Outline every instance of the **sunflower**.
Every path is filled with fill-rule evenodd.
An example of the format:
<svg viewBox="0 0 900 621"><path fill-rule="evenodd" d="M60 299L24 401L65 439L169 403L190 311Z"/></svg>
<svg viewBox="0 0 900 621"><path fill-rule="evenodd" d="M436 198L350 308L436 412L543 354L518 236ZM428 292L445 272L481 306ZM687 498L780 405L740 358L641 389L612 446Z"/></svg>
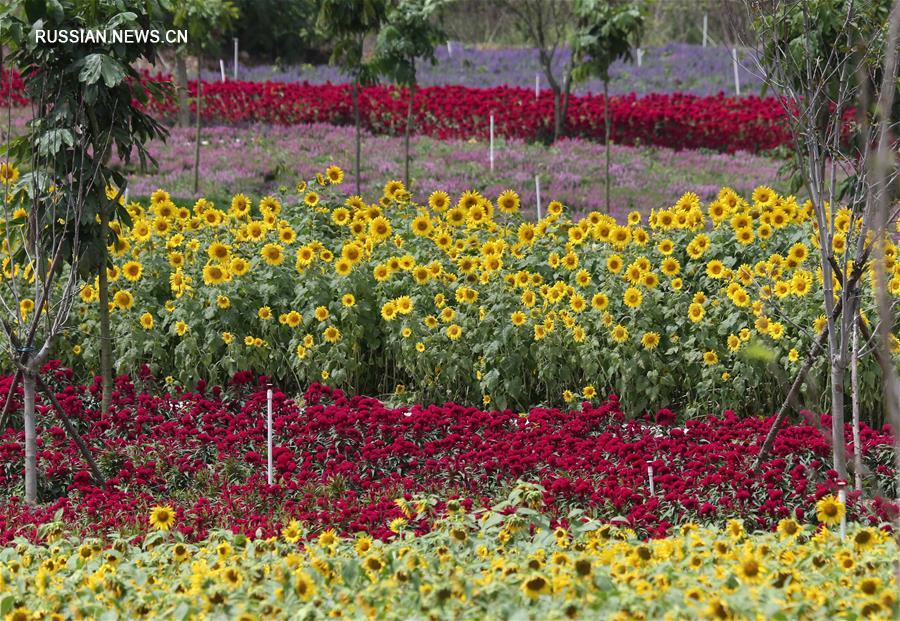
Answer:
<svg viewBox="0 0 900 621"><path fill-rule="evenodd" d="M595 294L592 298L591 302L592 308L598 311L604 311L608 306L609 301L607 295L601 292Z"/></svg>
<svg viewBox="0 0 900 621"><path fill-rule="evenodd" d="M302 571L298 571L294 576L294 589L298 597L304 601L309 601L316 595L316 587L315 583L310 575Z"/></svg>
<svg viewBox="0 0 900 621"><path fill-rule="evenodd" d="M172 548L172 556L175 561L180 563L185 561L189 556L189 551L187 547L184 543L179 542L175 544Z"/></svg>
<svg viewBox="0 0 900 621"><path fill-rule="evenodd" d="M382 318L386 321L392 321L396 317L397 313L397 308L393 301L389 301L382 306L381 313Z"/></svg>
<svg viewBox="0 0 900 621"><path fill-rule="evenodd" d="M542 574L534 573L527 577L521 584L521 589L524 595L530 599L536 599L542 595L550 592L550 582Z"/></svg>
<svg viewBox="0 0 900 621"><path fill-rule="evenodd" d="M292 520L282 529L281 533L284 539L288 543L295 543L300 540L303 533L300 524L297 520Z"/></svg>
<svg viewBox="0 0 900 621"><path fill-rule="evenodd" d="M268 321L272 319L273 314L269 306L264 306L258 309L258 315L259 318L264 321Z"/></svg>
<svg viewBox="0 0 900 621"><path fill-rule="evenodd" d="M318 205L320 198L318 194L314 191L309 191L304 197L304 203L310 207L314 207Z"/></svg>
<svg viewBox="0 0 900 621"><path fill-rule="evenodd" d="M752 200L762 206L768 206L773 204L777 198L777 194L772 189L767 186L759 186L752 192Z"/></svg>
<svg viewBox="0 0 900 621"><path fill-rule="evenodd" d="M457 340L461 337L462 333L462 329L459 325L455 324L450 324L446 329L446 333L447 337L451 340Z"/></svg>
<svg viewBox="0 0 900 621"><path fill-rule="evenodd" d="M153 316L148 312L146 312L141 315L139 320L140 324L143 329L148 330L152 329L154 325L154 321Z"/></svg>
<svg viewBox="0 0 900 621"><path fill-rule="evenodd" d="M659 333L655 332L645 332L641 339L641 344L644 349L649 350L653 350L659 345L660 341L660 337Z"/></svg>
<svg viewBox="0 0 900 621"><path fill-rule="evenodd" d="M820 499L816 504L816 513L818 521L828 526L839 524L845 515L846 510L845 505L832 495L827 495Z"/></svg>
<svg viewBox="0 0 900 621"><path fill-rule="evenodd" d="M142 274L143 268L140 262L131 260L125 263L122 269L124 277L129 281L134 282L140 279Z"/></svg>
<svg viewBox="0 0 900 621"><path fill-rule="evenodd" d="M230 276L228 271L219 265L214 265L210 264L205 266L203 270L203 280L206 285L219 285L229 280Z"/></svg>
<svg viewBox="0 0 900 621"><path fill-rule="evenodd" d="M630 308L634 309L640 307L642 302L642 295L641 291L634 287L629 287L625 292L623 298L623 303Z"/></svg>
<svg viewBox="0 0 900 621"><path fill-rule="evenodd" d="M128 290L118 290L113 297L113 301L116 307L125 310L132 308L134 301L134 296Z"/></svg>
<svg viewBox="0 0 900 621"><path fill-rule="evenodd" d="M703 353L703 358L704 364L708 366L712 366L718 363L718 354L714 351L710 350Z"/></svg>
<svg viewBox="0 0 900 621"><path fill-rule="evenodd" d="M328 326L323 333L323 337L326 342L331 343L337 343L341 338L341 333L339 329L334 326Z"/></svg>
<svg viewBox="0 0 900 621"><path fill-rule="evenodd" d="M610 333L613 340L617 343L621 343L625 342L628 338L629 334L627 328L620 324L616 324L612 329Z"/></svg>
<svg viewBox="0 0 900 621"><path fill-rule="evenodd" d="M344 173L342 169L336 165L332 165L326 169L325 174L330 184L334 185L338 185L342 183L344 178Z"/></svg>
<svg viewBox="0 0 900 621"><path fill-rule="evenodd" d="M511 190L507 190L502 192L497 199L497 207L502 213L509 214L517 212L520 207L520 199L517 193Z"/></svg>
<svg viewBox="0 0 900 621"><path fill-rule="evenodd" d="M450 206L450 197L446 192L440 191L436 191L431 193L428 199L428 204L431 210L438 213L445 211Z"/></svg>
<svg viewBox="0 0 900 621"><path fill-rule="evenodd" d="M261 249L261 255L268 265L275 266L280 265L284 259L283 247L277 244L272 243L268 243Z"/></svg>
<svg viewBox="0 0 900 621"><path fill-rule="evenodd" d="M174 523L175 513L171 506L165 505L167 506L157 506L152 508L150 513L149 520L150 526L156 529L168 531Z"/></svg>

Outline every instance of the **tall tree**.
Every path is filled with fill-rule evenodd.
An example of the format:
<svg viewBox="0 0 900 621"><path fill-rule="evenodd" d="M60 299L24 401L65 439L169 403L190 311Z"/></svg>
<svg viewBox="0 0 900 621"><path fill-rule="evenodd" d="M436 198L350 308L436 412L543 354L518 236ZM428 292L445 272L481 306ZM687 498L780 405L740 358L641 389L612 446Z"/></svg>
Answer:
<svg viewBox="0 0 900 621"><path fill-rule="evenodd" d="M163 20L159 4L142 0L97 0L90 3L49 1L10 2L0 14L0 44L11 50L10 60L21 71L34 115L24 134L3 148L3 156L26 169L12 195L27 205L17 214L5 203L4 248L35 277L26 281L35 292L26 305L14 279L5 282L14 305L4 302L8 314L3 328L25 388L24 421L26 440L26 499L36 502L35 417L35 387L40 381L37 373L50 354L57 335L65 324L79 277L97 273L100 286L100 344L104 399L107 408L112 382L107 277L108 245L117 239L109 221L114 217L128 218L121 204L127 179L109 163L113 149L127 165L137 156L141 169L152 159L143 145L155 138L165 138L167 130L142 110L149 97L163 98L165 87L153 84L143 85L134 64L137 60L155 61L153 44L67 40L50 43L37 40L36 30L145 30L159 27ZM14 226L24 217L24 230Z"/></svg>
<svg viewBox="0 0 900 621"><path fill-rule="evenodd" d="M352 100L355 129L355 165L354 172L356 193L361 195L361 127L359 93L360 87L377 82L377 74L370 63L364 61L364 43L367 36L377 32L385 17L386 5L384 0L322 0L318 20L318 26L334 43L331 60L352 76Z"/></svg>
<svg viewBox="0 0 900 621"><path fill-rule="evenodd" d="M554 104L552 138L554 142L560 138L565 130L565 122L572 83L573 57L572 49L569 43L572 33L573 8L572 0L501 0L504 7L515 19L515 25L525 40L530 42L537 50L539 62L552 93Z"/></svg>
<svg viewBox="0 0 900 621"><path fill-rule="evenodd" d="M410 186L410 159L409 146L413 123L413 106L417 84L416 63L421 58L435 65L435 48L446 41L446 33L437 21L440 8L445 4L447 0L396 0L390 6L383 26L378 35L373 66L378 73L386 76L396 84L407 88L407 114L404 147L405 156L404 179L408 190Z"/></svg>
<svg viewBox="0 0 900 621"><path fill-rule="evenodd" d="M599 77L603 83L604 118L606 162L605 170L606 208L610 212L610 123L608 97L609 67L618 60L632 61L631 49L640 45L640 37L642 33L644 18L638 5L630 3L613 5L606 0L576 0L575 9L576 19L576 31L573 37L573 80L583 80L591 76Z"/></svg>
<svg viewBox="0 0 900 621"><path fill-rule="evenodd" d="M826 329L798 375L760 451L760 460L766 455L781 422L818 350L824 350L829 363L833 461L840 479L848 479L845 436L845 378L851 353L850 342L855 325L864 328L859 316L860 278L874 267L871 263L897 216L878 217L879 207L896 191L897 167L887 174L873 174L873 165L890 149L891 131L898 127L897 109L891 104L873 107L869 101L890 102L896 89L897 69L893 50L886 49L890 21L899 17L890 0L859 2L852 0L748 0L760 45L759 56L768 83L781 102L793 136L795 171L812 204L823 291ZM877 355L885 383L894 384L896 371L888 353ZM895 318L884 316L881 320L893 325ZM837 218L840 204L845 217ZM855 112L856 123L849 122Z"/></svg>
<svg viewBox="0 0 900 621"><path fill-rule="evenodd" d="M188 29L189 43L180 53L190 50L195 56L197 61L195 109L195 150L193 184L193 190L196 195L199 189L199 165L201 144L202 94L202 66L204 54L217 49L222 40L222 32L228 29L232 21L238 17L238 10L234 4L228 0L181 0L176 6L172 20L176 27Z"/></svg>

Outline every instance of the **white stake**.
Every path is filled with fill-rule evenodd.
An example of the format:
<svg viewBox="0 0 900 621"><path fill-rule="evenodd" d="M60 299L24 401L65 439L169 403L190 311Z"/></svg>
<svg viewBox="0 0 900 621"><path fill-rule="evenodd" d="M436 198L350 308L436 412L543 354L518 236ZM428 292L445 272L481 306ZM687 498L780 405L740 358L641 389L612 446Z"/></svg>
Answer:
<svg viewBox="0 0 900 621"><path fill-rule="evenodd" d="M268 469L268 484L273 485L273 430L272 426L273 408L273 392L270 387L267 392L267 447Z"/></svg>
<svg viewBox="0 0 900 621"><path fill-rule="evenodd" d="M535 175L535 186L536 196L537 216L538 220L542 219L542 213L540 191L540 186L539 175Z"/></svg>
<svg viewBox="0 0 900 621"><path fill-rule="evenodd" d="M233 78L236 82L238 78L239 47L239 43L238 38L233 38L234 50L234 55Z"/></svg>
<svg viewBox="0 0 900 621"><path fill-rule="evenodd" d="M224 60L220 59L220 63L221 81L224 83L226 80L225 67Z"/></svg>
<svg viewBox="0 0 900 621"><path fill-rule="evenodd" d="M839 480L837 483L839 487L838 496L839 502L844 506L845 510L840 523L840 536L843 541L846 537L846 509L847 495L846 486L847 482L843 480Z"/></svg>
<svg viewBox="0 0 900 621"><path fill-rule="evenodd" d="M703 48L707 47L708 41L708 14L705 13L703 17Z"/></svg>
<svg viewBox="0 0 900 621"><path fill-rule="evenodd" d="M493 173L494 167L494 116L492 113L490 116L490 168Z"/></svg>
<svg viewBox="0 0 900 621"><path fill-rule="evenodd" d="M446 46L447 44L448 56L451 57L452 57L452 45L451 41L448 40Z"/></svg>
<svg viewBox="0 0 900 621"><path fill-rule="evenodd" d="M738 70L737 50L734 47L732 51L735 92L738 97L740 94L740 84Z"/></svg>
<svg viewBox="0 0 900 621"><path fill-rule="evenodd" d="M642 59L643 53L641 48L637 48L636 53L637 66L640 67L642 66Z"/></svg>
<svg viewBox="0 0 900 621"><path fill-rule="evenodd" d="M539 99L540 83L540 78L539 74L535 74L535 99Z"/></svg>
<svg viewBox="0 0 900 621"><path fill-rule="evenodd" d="M649 486L651 495L655 495L655 490L653 474L653 467L648 462L647 470L648 474Z"/></svg>

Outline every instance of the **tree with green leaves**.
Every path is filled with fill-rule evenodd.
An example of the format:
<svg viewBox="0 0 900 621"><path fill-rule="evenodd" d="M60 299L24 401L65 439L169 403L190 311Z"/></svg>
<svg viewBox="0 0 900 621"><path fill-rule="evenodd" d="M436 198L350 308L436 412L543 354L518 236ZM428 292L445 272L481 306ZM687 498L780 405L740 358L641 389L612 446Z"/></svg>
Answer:
<svg viewBox="0 0 900 621"><path fill-rule="evenodd" d="M830 372L831 438L834 469L842 480L849 476L844 429L846 372L863 350L873 351L881 371L887 420L900 429L900 381L888 347L888 335L896 329L897 315L888 297L883 241L892 236L898 213L896 205L898 173L895 136L900 123L900 112L897 107L898 41L900 30L900 2L888 0L747 0L759 44L757 55L767 83L784 108L784 119L793 136L796 178L809 197L814 213L826 325L797 375L756 458L758 467L769 453L779 427L789 408L796 408L808 373L818 356L826 355ZM860 314L860 279L871 272L880 320L874 335ZM862 350L850 346L857 331L863 340ZM839 204L844 217L836 218ZM898 444L897 465L900 469L900 448Z"/></svg>
<svg viewBox="0 0 900 621"><path fill-rule="evenodd" d="M377 73L370 62L364 62L364 43L367 36L378 31L385 17L386 5L384 0L322 0L317 25L333 41L331 61L350 74L352 80L351 91L356 136L355 151L355 186L357 195L361 193L361 126L359 96L360 86L374 84L377 80Z"/></svg>
<svg viewBox="0 0 900 621"><path fill-rule="evenodd" d="M389 7L385 22L378 35L373 65L379 74L387 76L394 83L407 89L407 114L404 145L405 155L404 181L408 190L410 186L410 161L409 146L413 123L413 106L417 84L416 61L420 59L436 64L435 50L437 46L447 42L446 33L438 22L440 9L446 4L446 0L394 0Z"/></svg>
<svg viewBox="0 0 900 621"><path fill-rule="evenodd" d="M604 108L605 146L606 151L605 174L606 209L610 211L610 124L608 98L609 68L617 60L632 61L631 50L639 45L643 29L644 19L639 6L633 3L612 4L606 0L575 0L576 30L573 37L573 55L575 59L573 74L574 80L583 80L589 77L598 77L603 81Z"/></svg>
<svg viewBox="0 0 900 621"><path fill-rule="evenodd" d="M572 74L574 62L573 49L568 45L572 32L573 11L572 0L497 0L504 11L513 16L515 26L524 40L530 42L537 50L539 62L553 96L554 106L551 142L558 140L564 133L570 92L572 87ZM559 74L557 58L561 55L566 59Z"/></svg>
<svg viewBox="0 0 900 621"><path fill-rule="evenodd" d="M119 239L110 225L112 219L128 220L123 198L128 178L109 163L113 150L127 167L136 159L142 169L154 161L144 146L151 140L167 136L165 128L142 110L149 98L163 99L168 93L164 85L142 83L134 64L140 60L155 62L156 47L148 42L41 42L34 33L39 30L146 30L162 27L164 11L158 2L142 0L96 0L91 3L53 0L9 2L0 14L0 44L12 51L9 59L23 75L26 93L33 106L33 117L24 133L4 147L0 155L24 170L16 187L5 189L24 206L25 216L10 214L11 203L5 203L5 250L36 277L25 282L34 289L30 304L22 307L24 291L5 279L14 307L5 302L7 317L3 324L13 360L22 379L25 395L23 420L26 434L26 497L30 503L37 501L34 412L35 386L41 383L38 372L49 356L56 338L64 327L79 278L98 274L101 370L103 378L103 408L108 409L112 386L112 355L109 326L108 247ZM16 220L24 218L24 229L16 229Z"/></svg>
<svg viewBox="0 0 900 621"><path fill-rule="evenodd" d="M175 26L188 30L188 45L178 53L182 55L190 51L195 55L197 63L195 108L196 113L194 174L193 179L193 190L195 194L199 192L199 166L201 142L202 95L202 65L204 54L218 49L223 39L223 33L238 16L238 10L234 4L228 0L180 0L174 10L172 21Z"/></svg>

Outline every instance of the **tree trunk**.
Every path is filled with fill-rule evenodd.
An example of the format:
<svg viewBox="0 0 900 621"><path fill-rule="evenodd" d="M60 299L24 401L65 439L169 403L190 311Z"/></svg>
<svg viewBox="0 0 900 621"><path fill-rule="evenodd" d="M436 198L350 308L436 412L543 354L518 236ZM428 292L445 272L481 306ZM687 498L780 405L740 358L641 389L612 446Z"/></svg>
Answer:
<svg viewBox="0 0 900 621"><path fill-rule="evenodd" d="M354 114L355 130L355 182L356 194L361 196L361 125L359 101L359 81L354 81L352 88L352 101Z"/></svg>
<svg viewBox="0 0 900 621"><path fill-rule="evenodd" d="M110 218L108 201L102 201L100 208L100 227L101 231L99 268L98 273L98 295L100 334L101 379L102 385L101 413L107 412L111 404L111 395L113 387L112 346L110 330L109 285L107 269L108 253L108 235Z"/></svg>
<svg viewBox="0 0 900 621"><path fill-rule="evenodd" d="M405 165L404 182L408 192L410 188L410 137L413 125L413 105L415 94L416 85L414 84L408 88L408 100L407 119L404 144L405 156Z"/></svg>
<svg viewBox="0 0 900 621"><path fill-rule="evenodd" d="M35 408L35 394L36 378L32 369L23 373L24 405L25 460L25 499L27 503L33 505L37 504L37 448Z"/></svg>
<svg viewBox="0 0 900 621"><path fill-rule="evenodd" d="M852 428L854 452L854 486L857 491L862 491L862 449L860 435L860 399L858 369L858 358L859 354L858 339L859 328L854 320L852 329L851 342L851 387L852 409Z"/></svg>
<svg viewBox="0 0 900 621"><path fill-rule="evenodd" d="M197 59L198 64L197 71L196 115L195 149L194 166L193 189L194 195L198 194L199 186L199 168L201 141L201 123L202 103L201 56L198 52Z"/></svg>
<svg viewBox="0 0 900 621"><path fill-rule="evenodd" d="M554 143L559 139L561 132L561 89L555 84L553 88L554 106L554 120L552 142Z"/></svg>
<svg viewBox="0 0 900 621"><path fill-rule="evenodd" d="M176 56L176 86L179 110L178 115L178 125L182 127L188 127L190 122L188 98L188 80L186 63L183 54L179 53Z"/></svg>
<svg viewBox="0 0 900 621"><path fill-rule="evenodd" d="M845 420L844 413L844 378L845 366L839 354L831 357L831 405L833 456L833 467L840 479L847 481L846 446L844 424Z"/></svg>
<svg viewBox="0 0 900 621"><path fill-rule="evenodd" d="M608 81L604 81L604 117L605 139L605 194L606 214L611 213L610 198L610 123L608 101Z"/></svg>

